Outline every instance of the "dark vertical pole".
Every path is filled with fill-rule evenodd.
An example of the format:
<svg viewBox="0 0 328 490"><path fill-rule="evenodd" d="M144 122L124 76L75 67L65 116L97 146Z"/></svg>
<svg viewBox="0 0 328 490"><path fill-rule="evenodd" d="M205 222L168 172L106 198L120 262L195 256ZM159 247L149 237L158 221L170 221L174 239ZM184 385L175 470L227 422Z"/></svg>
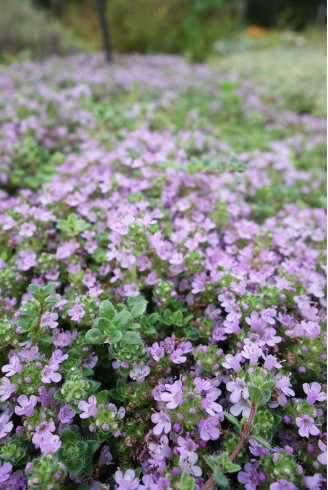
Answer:
<svg viewBox="0 0 328 490"><path fill-rule="evenodd" d="M112 51L111 47L110 36L109 25L107 20L106 11L105 0L97 0L97 5L100 23L102 31L104 51L105 51L107 61L110 62L112 61Z"/></svg>

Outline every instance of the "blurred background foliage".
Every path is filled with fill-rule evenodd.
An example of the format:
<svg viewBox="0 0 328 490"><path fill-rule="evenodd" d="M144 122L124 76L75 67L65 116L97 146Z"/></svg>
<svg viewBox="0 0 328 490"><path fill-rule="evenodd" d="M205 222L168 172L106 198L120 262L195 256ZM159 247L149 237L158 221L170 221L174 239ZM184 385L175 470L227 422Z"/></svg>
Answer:
<svg viewBox="0 0 328 490"><path fill-rule="evenodd" d="M110 24L112 45L115 52L158 52L181 53L188 56L192 61L202 61L214 53L221 54L255 46L261 48L276 41L281 43L280 30L298 31L315 26L324 28L326 16L326 4L321 0L105 0L108 20ZM96 0L0 0L0 54L3 60L15 55L41 57L54 53L61 54L82 49L92 50L99 49L102 45L101 32L96 4ZM285 42L291 42L290 38Z"/></svg>

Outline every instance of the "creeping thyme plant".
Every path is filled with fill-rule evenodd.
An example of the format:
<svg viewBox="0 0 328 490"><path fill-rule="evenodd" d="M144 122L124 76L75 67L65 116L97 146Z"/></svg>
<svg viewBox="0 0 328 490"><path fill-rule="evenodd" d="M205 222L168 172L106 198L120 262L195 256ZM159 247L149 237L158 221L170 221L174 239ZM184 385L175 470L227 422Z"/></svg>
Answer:
<svg viewBox="0 0 328 490"><path fill-rule="evenodd" d="M282 108L279 97L269 96L248 82L201 65L189 66L183 59L170 56L126 56L107 68L99 55L76 55L66 58L16 64L0 68L1 100L0 159L0 334L0 489L69 490L208 490L214 487L253 490L325 489L326 439L325 416L325 213L320 168L312 164L324 158L325 119Z"/></svg>

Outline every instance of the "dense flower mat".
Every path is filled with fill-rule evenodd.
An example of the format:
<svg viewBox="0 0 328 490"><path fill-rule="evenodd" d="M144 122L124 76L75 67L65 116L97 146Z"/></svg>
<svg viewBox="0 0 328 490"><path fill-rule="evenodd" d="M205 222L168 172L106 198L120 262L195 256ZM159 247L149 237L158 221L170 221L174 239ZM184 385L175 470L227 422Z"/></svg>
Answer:
<svg viewBox="0 0 328 490"><path fill-rule="evenodd" d="M104 66L99 55L76 55L69 58L17 64L0 68L1 101L0 140L0 282L1 286L0 489L168 489L234 488L284 490L325 488L325 357L324 338L325 302L325 218L321 167L325 135L325 120L291 112L279 97L236 77L221 74L219 68L188 64L182 59L169 56L132 56L119 59L113 67Z"/></svg>

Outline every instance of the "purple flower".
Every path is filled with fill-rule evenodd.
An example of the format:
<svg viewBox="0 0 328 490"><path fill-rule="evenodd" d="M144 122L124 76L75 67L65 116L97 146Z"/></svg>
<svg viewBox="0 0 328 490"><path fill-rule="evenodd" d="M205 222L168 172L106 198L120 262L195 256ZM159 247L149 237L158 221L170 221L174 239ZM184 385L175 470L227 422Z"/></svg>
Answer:
<svg viewBox="0 0 328 490"><path fill-rule="evenodd" d="M312 476L308 476L304 477L303 481L304 485L307 489L314 490L322 490L322 484L324 483L324 479L322 475L323 474L317 473Z"/></svg>
<svg viewBox="0 0 328 490"><path fill-rule="evenodd" d="M99 463L102 467L103 466L114 464L113 458L111 452L110 453L110 448L108 445L104 445L101 450L100 456L99 459Z"/></svg>
<svg viewBox="0 0 328 490"><path fill-rule="evenodd" d="M117 490L134 490L138 489L139 485L139 479L135 477L135 473L133 470L129 469L127 470L126 470L124 474L120 470L116 471L114 476L116 484L118 485L114 488Z"/></svg>
<svg viewBox="0 0 328 490"><path fill-rule="evenodd" d="M17 387L15 384L10 383L10 381L7 377L3 377L1 380L0 391L0 399L1 401L5 401L10 398L12 394L16 391Z"/></svg>
<svg viewBox="0 0 328 490"><path fill-rule="evenodd" d="M23 223L21 226L19 233L20 236L27 237L32 237L34 234L37 228L36 227L33 223Z"/></svg>
<svg viewBox="0 0 328 490"><path fill-rule="evenodd" d="M201 476L202 472L201 468L196 464L198 460L198 456L196 452L197 446L190 438L185 438L179 437L178 442L179 446L176 449L180 455L179 460L179 465L181 470L187 472L196 477Z"/></svg>
<svg viewBox="0 0 328 490"><path fill-rule="evenodd" d="M78 407L82 412L80 415L80 418L85 419L91 417L96 417L98 413L98 409L96 408L97 404L97 400L95 396L91 396L88 398L88 402L82 401L79 402Z"/></svg>
<svg viewBox="0 0 328 490"><path fill-rule="evenodd" d="M56 364L60 364L65 361L68 357L68 354L63 354L62 350L60 349L56 349L52 354L50 360L50 362Z"/></svg>
<svg viewBox="0 0 328 490"><path fill-rule="evenodd" d="M209 417L205 420L203 419L199 422L198 427L201 439L206 442L209 440L217 440L220 436L220 431L217 427L217 426L219 422L217 418L212 416L213 417Z"/></svg>
<svg viewBox="0 0 328 490"><path fill-rule="evenodd" d="M258 345L254 344L246 344L241 352L242 356L246 359L249 359L250 363L254 365L258 363L258 359L262 356L262 350Z"/></svg>
<svg viewBox="0 0 328 490"><path fill-rule="evenodd" d="M315 436L320 434L320 431L315 423L313 418L305 414L301 414L301 416L300 417L296 417L296 423L299 428L299 434L303 437L307 437L307 438L311 435Z"/></svg>
<svg viewBox="0 0 328 490"><path fill-rule="evenodd" d="M57 452L60 447L61 447L61 441L58 435L54 435L50 433L49 432L49 436L44 438L40 441L40 450L42 454L45 454L49 452Z"/></svg>
<svg viewBox="0 0 328 490"><path fill-rule="evenodd" d="M173 409L182 404L184 400L183 401L182 388L182 383L179 379L172 384L165 384L165 387L166 391L160 394L160 397L161 401L168 402L166 406L170 409Z"/></svg>
<svg viewBox="0 0 328 490"><path fill-rule="evenodd" d="M23 367L20 363L20 361L17 355L15 353L9 360L9 364L5 365L2 367L2 371L7 374L8 377L10 377L16 374L16 373L20 373L23 371Z"/></svg>
<svg viewBox="0 0 328 490"><path fill-rule="evenodd" d="M58 318L58 314L57 313L53 313L48 311L49 312L45 312L42 317L41 324L42 327L48 327L52 329L56 328L58 325L58 321L57 323Z"/></svg>
<svg viewBox="0 0 328 490"><path fill-rule="evenodd" d="M122 288L123 295L126 297L133 297L138 296L140 295L140 291L138 285L133 283L129 283L131 284L124 284Z"/></svg>
<svg viewBox="0 0 328 490"><path fill-rule="evenodd" d="M58 246L55 257L57 260L64 259L69 257L77 250L78 246L78 244L73 240L72 240Z"/></svg>
<svg viewBox="0 0 328 490"><path fill-rule="evenodd" d="M6 487L2 490L22 490L26 488L26 480L22 471L20 470L16 470L6 482Z"/></svg>
<svg viewBox="0 0 328 490"><path fill-rule="evenodd" d="M56 388L55 387L51 387L48 389L44 386L43 385L38 388L38 392L40 397L40 400L42 407L49 407L54 404L54 399L53 397L56 390Z"/></svg>
<svg viewBox="0 0 328 490"><path fill-rule="evenodd" d="M280 479L275 482L270 484L270 490L299 490L297 486L296 486L292 483L284 479Z"/></svg>
<svg viewBox="0 0 328 490"><path fill-rule="evenodd" d="M198 377L194 379L193 383L195 387L195 392L199 394L203 394L204 395L213 388L212 382L209 380L203 379L199 377Z"/></svg>
<svg viewBox="0 0 328 490"><path fill-rule="evenodd" d="M237 476L238 482L244 485L247 490L255 490L260 483L260 482L265 480L265 475L261 472L257 472L258 466L258 462L251 462L244 465L244 471L240 471Z"/></svg>
<svg viewBox="0 0 328 490"><path fill-rule="evenodd" d="M321 386L318 382L314 382L310 384L306 383L303 384L303 389L304 391L307 395L306 400L309 404L313 404L317 401L322 401L326 400L327 397L325 393L321 391Z"/></svg>
<svg viewBox="0 0 328 490"><path fill-rule="evenodd" d="M205 410L208 414L212 416L216 416L218 414L223 412L223 409L221 405L215 401L220 395L222 391L216 388L212 388L211 390L207 391L206 396L201 402L200 404L201 408Z"/></svg>
<svg viewBox="0 0 328 490"><path fill-rule="evenodd" d="M78 304L76 305L75 305L71 308L68 310L68 314L72 319L74 321L78 321L84 317L85 313L85 312L84 308L82 304Z"/></svg>
<svg viewBox="0 0 328 490"><path fill-rule="evenodd" d="M48 438L52 436L52 434L56 429L55 425L52 419L48 420L50 421L45 420L38 425L36 427L32 437L32 441L37 449L38 447L39 449L42 440L45 439L50 439Z"/></svg>
<svg viewBox="0 0 328 490"><path fill-rule="evenodd" d="M180 348L179 348L174 351L174 352L170 354L170 359L173 363L178 364L183 364L185 361L186 363L187 358L184 354L183 350Z"/></svg>
<svg viewBox="0 0 328 490"><path fill-rule="evenodd" d="M134 380L138 383L143 383L145 379L149 374L150 370L149 366L141 364L135 364L132 369L129 373L130 378Z"/></svg>
<svg viewBox="0 0 328 490"><path fill-rule="evenodd" d="M240 371L241 369L241 365L242 357L241 353L237 353L236 355L228 354L226 355L224 360L221 365L227 369L232 369L236 372Z"/></svg>
<svg viewBox="0 0 328 490"><path fill-rule="evenodd" d="M250 439L249 442L250 446L249 447L249 451L255 456L267 456L270 452L270 450L264 447L255 440L254 439Z"/></svg>
<svg viewBox="0 0 328 490"><path fill-rule="evenodd" d="M17 401L20 406L17 405L15 408L15 412L17 415L29 417L33 415L35 410L34 409L38 401L38 397L31 395L29 399L26 395L20 395L17 400Z"/></svg>
<svg viewBox="0 0 328 490"><path fill-rule="evenodd" d="M171 428L171 419L169 415L162 411L158 412L156 412L152 414L151 419L154 424L156 424L154 428L153 429L153 433L156 435L160 435L163 431L166 435L170 432Z"/></svg>
<svg viewBox="0 0 328 490"><path fill-rule="evenodd" d="M245 399L249 399L249 394L248 389L244 380L237 377L235 381L231 381L226 384L226 389L231 392L232 392L229 398L231 402L235 404L239 402L241 398Z"/></svg>
<svg viewBox="0 0 328 490"><path fill-rule="evenodd" d="M5 482L8 481L9 478L13 468L11 463L7 462L6 462L2 465L0 461L0 484Z"/></svg>
<svg viewBox="0 0 328 490"><path fill-rule="evenodd" d="M318 442L318 446L322 453L318 455L317 459L319 463L323 465L327 465L327 446L323 441L319 440Z"/></svg>
<svg viewBox="0 0 328 490"><path fill-rule="evenodd" d="M290 379L288 376L284 375L280 372L275 378L275 391L276 389L278 395L277 400L278 404L283 407L287 406L288 402L286 397L295 396L295 392L291 388L291 384Z"/></svg>
<svg viewBox="0 0 328 490"><path fill-rule="evenodd" d="M237 417L237 415L238 417L241 413L244 418L248 418L249 414L250 416L251 406L251 402L248 400L241 400L241 401L231 407L230 410L231 414L232 414Z"/></svg>
<svg viewBox="0 0 328 490"><path fill-rule="evenodd" d="M1 439L7 436L8 432L9 434L13 428L13 423L14 422L10 421L10 417L5 413L3 413L0 417L0 439Z"/></svg>
<svg viewBox="0 0 328 490"><path fill-rule="evenodd" d="M75 413L69 404L66 404L62 405L58 413L58 418L62 424L70 424L73 419L75 415Z"/></svg>
<svg viewBox="0 0 328 490"><path fill-rule="evenodd" d="M264 363L264 367L270 370L274 369L278 369L282 368L282 364L279 362L275 356L270 354L266 355L263 354Z"/></svg>
<svg viewBox="0 0 328 490"><path fill-rule="evenodd" d="M59 368L58 364L50 364L52 365L47 365L42 369L41 374L41 381L47 384L52 382L57 383L61 380L62 377L60 373L57 372Z"/></svg>
<svg viewBox="0 0 328 490"><path fill-rule="evenodd" d="M156 342L150 347L148 349L149 354L153 357L154 360L158 362L159 361L164 357L164 352L165 354L164 348L161 346Z"/></svg>
<svg viewBox="0 0 328 490"><path fill-rule="evenodd" d="M37 266L36 254L33 250L29 249L24 249L26 250L21 250L18 255L18 258L16 262L17 267L19 270L26 271L33 267Z"/></svg>

